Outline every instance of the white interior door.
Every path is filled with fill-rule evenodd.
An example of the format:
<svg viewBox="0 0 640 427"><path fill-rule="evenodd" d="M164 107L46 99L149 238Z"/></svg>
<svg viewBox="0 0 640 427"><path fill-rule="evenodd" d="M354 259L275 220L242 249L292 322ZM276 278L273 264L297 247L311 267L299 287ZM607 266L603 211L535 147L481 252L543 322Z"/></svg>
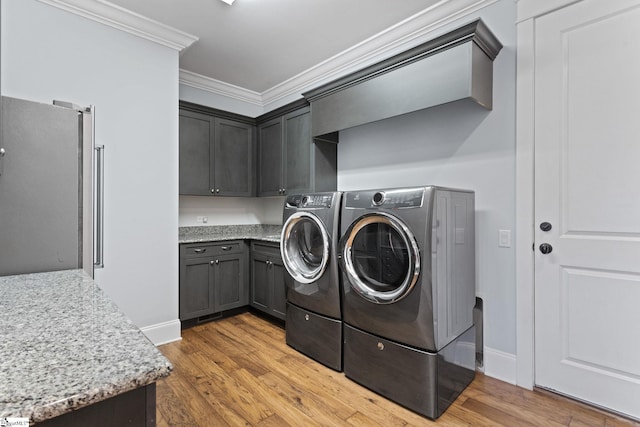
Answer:
<svg viewBox="0 0 640 427"><path fill-rule="evenodd" d="M586 0L536 19L535 28L535 349L535 378L536 384L640 419L640 0ZM553 251L543 255L540 245L548 243ZM542 231L540 224L547 221L553 227L548 231Z"/></svg>

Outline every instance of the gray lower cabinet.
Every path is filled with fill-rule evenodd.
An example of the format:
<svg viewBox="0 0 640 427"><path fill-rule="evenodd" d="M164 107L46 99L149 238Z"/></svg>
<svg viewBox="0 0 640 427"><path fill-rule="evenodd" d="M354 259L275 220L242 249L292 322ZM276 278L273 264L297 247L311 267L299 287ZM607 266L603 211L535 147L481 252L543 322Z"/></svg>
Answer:
<svg viewBox="0 0 640 427"><path fill-rule="evenodd" d="M180 245L180 253L179 316L182 321L200 317L247 305L249 302L248 249L245 241L230 241L224 242Z"/></svg>
<svg viewBox="0 0 640 427"><path fill-rule="evenodd" d="M337 144L325 141L314 141L311 136L311 112L309 107L305 106L275 117L270 113L267 118L258 119L258 196L265 196L283 195L314 191L331 191L337 188Z"/></svg>
<svg viewBox="0 0 640 427"><path fill-rule="evenodd" d="M179 194L184 195L250 196L255 194L255 160L254 125L181 108L179 116Z"/></svg>
<svg viewBox="0 0 640 427"><path fill-rule="evenodd" d="M253 241L251 245L251 292L250 305L259 310L284 321L286 317L285 271L279 248L279 244Z"/></svg>

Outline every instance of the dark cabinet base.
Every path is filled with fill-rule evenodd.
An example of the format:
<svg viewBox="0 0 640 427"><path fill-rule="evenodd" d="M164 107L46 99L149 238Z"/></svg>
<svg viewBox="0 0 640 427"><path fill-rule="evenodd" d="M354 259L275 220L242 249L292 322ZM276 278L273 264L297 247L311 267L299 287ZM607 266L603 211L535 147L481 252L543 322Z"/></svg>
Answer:
<svg viewBox="0 0 640 427"><path fill-rule="evenodd" d="M156 427L156 385L153 383L113 397L36 424L39 427L113 427L120 426L143 427Z"/></svg>

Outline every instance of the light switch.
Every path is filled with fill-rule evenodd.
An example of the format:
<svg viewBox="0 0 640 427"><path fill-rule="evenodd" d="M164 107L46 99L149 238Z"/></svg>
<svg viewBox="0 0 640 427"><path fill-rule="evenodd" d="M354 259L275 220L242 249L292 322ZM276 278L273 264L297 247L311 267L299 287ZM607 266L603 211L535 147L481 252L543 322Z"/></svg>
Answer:
<svg viewBox="0 0 640 427"><path fill-rule="evenodd" d="M499 230L499 247L511 247L512 242L511 235L511 230Z"/></svg>

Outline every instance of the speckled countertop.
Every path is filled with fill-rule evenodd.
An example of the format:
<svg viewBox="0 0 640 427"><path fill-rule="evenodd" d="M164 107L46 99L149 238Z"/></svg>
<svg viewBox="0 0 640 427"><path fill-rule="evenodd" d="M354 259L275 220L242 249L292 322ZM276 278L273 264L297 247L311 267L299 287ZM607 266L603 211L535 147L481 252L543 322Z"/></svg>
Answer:
<svg viewBox="0 0 640 427"><path fill-rule="evenodd" d="M0 277L0 328L2 332L0 344L0 417L29 417L32 423L42 421L154 382L170 374L172 365L141 332L119 310L88 275L81 270L69 270L56 272Z"/></svg>
<svg viewBox="0 0 640 427"><path fill-rule="evenodd" d="M252 239L274 242L279 242L282 225L277 225L252 224L250 225L224 225L202 226L179 227L179 243L195 243L211 241Z"/></svg>

